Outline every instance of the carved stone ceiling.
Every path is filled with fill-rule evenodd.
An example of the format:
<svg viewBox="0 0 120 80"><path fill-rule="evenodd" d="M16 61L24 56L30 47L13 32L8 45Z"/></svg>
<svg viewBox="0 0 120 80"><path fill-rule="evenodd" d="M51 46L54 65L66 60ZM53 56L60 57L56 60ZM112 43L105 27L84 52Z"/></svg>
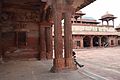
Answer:
<svg viewBox="0 0 120 80"><path fill-rule="evenodd" d="M33 3L41 1L39 0L4 0L4 2L12 3L16 4L20 4Z"/></svg>
<svg viewBox="0 0 120 80"><path fill-rule="evenodd" d="M7 6L8 9L9 5L7 5L7 2L8 4L12 4L10 6L12 6L14 4L20 7L20 8L32 9L35 8L36 10L40 10L41 14L43 13L44 16L44 14L43 11L46 6L46 2L49 6L52 0L1 0L4 1L3 3L5 3L6 5L5 6ZM95 0L74 0L74 2L72 6L76 9L77 12L79 10L84 7L95 1ZM62 0L60 0L61 2ZM20 6L21 4L22 6ZM49 13L47 15L48 15ZM64 0L63 0L64 1ZM18 4L18 5L17 4ZM23 6L24 5L24 6ZM16 7L16 6L15 6ZM41 10L40 9L41 9Z"/></svg>
<svg viewBox="0 0 120 80"><path fill-rule="evenodd" d="M36 4L42 1L43 2L48 2L49 5L52 0L4 0L4 2L6 2L18 4L23 4L21 5L26 4L32 3L30 4ZM73 6L74 8L78 8L79 6L80 9L86 6L95 1L96 0L74 0Z"/></svg>

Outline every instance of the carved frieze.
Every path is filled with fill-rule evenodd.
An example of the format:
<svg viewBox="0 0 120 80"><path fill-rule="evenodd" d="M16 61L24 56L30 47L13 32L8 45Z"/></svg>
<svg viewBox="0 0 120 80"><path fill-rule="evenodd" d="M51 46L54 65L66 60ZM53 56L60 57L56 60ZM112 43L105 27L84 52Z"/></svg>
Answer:
<svg viewBox="0 0 120 80"><path fill-rule="evenodd" d="M40 20L39 12L27 11L23 11L25 12L19 13L17 12L15 15L16 21L30 22L39 22Z"/></svg>
<svg viewBox="0 0 120 80"><path fill-rule="evenodd" d="M5 31L10 31L18 29L24 29L27 23L30 22L35 23L40 21L39 18L39 12L35 11L37 12L34 11L26 10L19 11L21 10L7 11L4 10L1 15L0 17L0 21L2 24L2 28L3 26L2 30Z"/></svg>

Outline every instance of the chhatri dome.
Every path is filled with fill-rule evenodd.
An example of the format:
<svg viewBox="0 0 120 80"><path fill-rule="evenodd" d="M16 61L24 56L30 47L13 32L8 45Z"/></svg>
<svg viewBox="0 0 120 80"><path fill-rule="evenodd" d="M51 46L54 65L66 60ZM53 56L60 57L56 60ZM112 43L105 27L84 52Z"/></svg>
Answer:
<svg viewBox="0 0 120 80"><path fill-rule="evenodd" d="M103 22L106 21L107 22L107 26L111 26L109 24L109 20L110 22L112 19L113 24L112 27L114 27L114 19L118 18L114 16L114 15L107 12L106 14L101 17L101 19L98 19L102 21L102 26L103 24Z"/></svg>
<svg viewBox="0 0 120 80"><path fill-rule="evenodd" d="M114 15L107 12L106 13L106 14L102 16L100 20L102 20L107 21L112 20L116 18L118 18L114 16Z"/></svg>

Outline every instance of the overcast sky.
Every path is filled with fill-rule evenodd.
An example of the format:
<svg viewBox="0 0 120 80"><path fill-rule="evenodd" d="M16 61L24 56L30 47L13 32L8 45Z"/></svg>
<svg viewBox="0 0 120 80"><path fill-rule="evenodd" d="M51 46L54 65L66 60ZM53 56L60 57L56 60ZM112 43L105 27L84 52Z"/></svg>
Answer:
<svg viewBox="0 0 120 80"><path fill-rule="evenodd" d="M86 14L85 16L89 17L93 17L93 18L98 20L99 19L100 19L102 15L106 14L106 12L107 12L114 15L115 17L119 17L115 20L115 26L118 26L120 23L120 2L119 4L120 1L118 0L96 0L95 2L89 5L83 9L82 10L83 13L87 13Z"/></svg>

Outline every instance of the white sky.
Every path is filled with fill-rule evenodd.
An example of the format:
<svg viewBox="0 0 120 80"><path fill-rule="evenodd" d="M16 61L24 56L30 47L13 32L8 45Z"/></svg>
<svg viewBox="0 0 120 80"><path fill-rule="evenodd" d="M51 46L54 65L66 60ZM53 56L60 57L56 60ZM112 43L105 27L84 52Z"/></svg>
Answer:
<svg viewBox="0 0 120 80"><path fill-rule="evenodd" d="M118 26L120 23L120 0L96 0L95 2L82 9L82 12L87 14L85 16L89 17L93 17L93 18L98 20L99 19L100 19L102 15L106 14L106 12L107 12L114 15L114 16L119 18L115 19L115 26Z"/></svg>

